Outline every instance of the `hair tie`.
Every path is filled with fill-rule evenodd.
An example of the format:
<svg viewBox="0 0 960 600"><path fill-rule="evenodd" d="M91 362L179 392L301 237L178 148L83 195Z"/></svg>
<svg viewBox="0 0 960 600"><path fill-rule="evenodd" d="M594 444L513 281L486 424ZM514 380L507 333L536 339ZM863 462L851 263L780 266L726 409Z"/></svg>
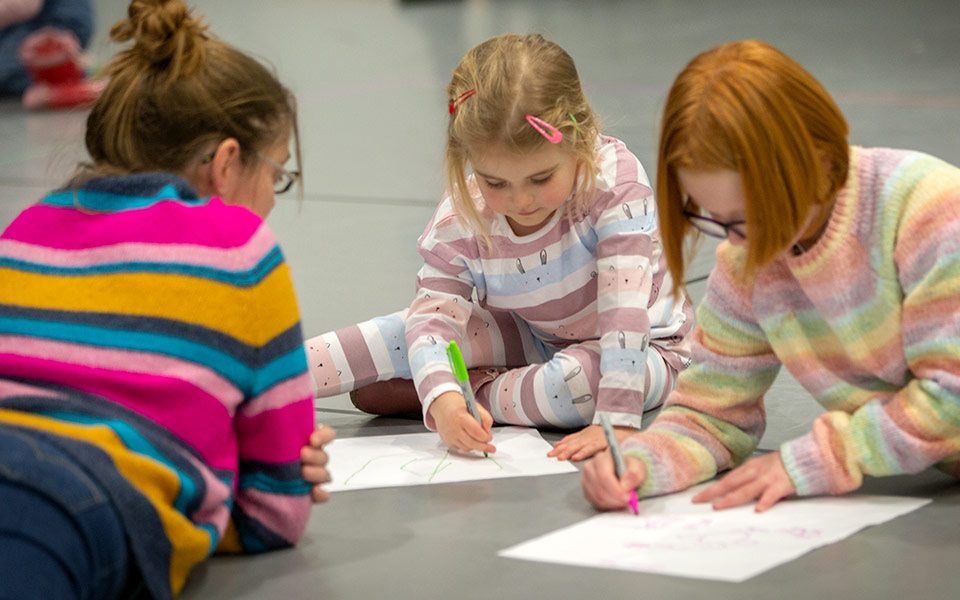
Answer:
<svg viewBox="0 0 960 600"><path fill-rule="evenodd" d="M476 94L476 90L471 88L461 94L456 98L450 102L448 106L449 114L454 114L457 108L461 105L467 100L471 97Z"/></svg>
<svg viewBox="0 0 960 600"><path fill-rule="evenodd" d="M528 123L549 142L553 144L559 144L563 138L563 134L554 126L532 115L528 114L524 116Z"/></svg>

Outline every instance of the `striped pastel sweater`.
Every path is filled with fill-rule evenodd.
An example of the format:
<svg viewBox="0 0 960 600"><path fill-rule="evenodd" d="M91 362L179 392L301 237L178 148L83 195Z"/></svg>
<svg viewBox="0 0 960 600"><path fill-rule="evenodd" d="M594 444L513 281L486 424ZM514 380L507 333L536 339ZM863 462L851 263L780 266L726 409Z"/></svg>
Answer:
<svg viewBox="0 0 960 600"><path fill-rule="evenodd" d="M744 249L721 243L694 334L694 364L679 377L678 386L649 430L630 438L624 446L647 463L649 477L640 492L650 495L680 490L744 461L755 448L765 428L763 397L782 364L826 409L806 435L783 444L779 452L799 495L838 494L858 488L864 477L914 473L933 465L960 477L960 169L920 152L852 147L848 181L840 193L824 235L809 251L797 257L787 253L760 271L751 285L741 277Z"/></svg>
<svg viewBox="0 0 960 600"><path fill-rule="evenodd" d="M299 453L313 427L312 402L297 308L288 268L270 228L249 210L212 199L199 199L180 178L155 173L93 179L79 189L55 192L19 215L0 237L0 426L24 428L33 434L47 436L69 450L92 475L107 486L127 528L133 554L154 598L170 597L181 591L190 569L216 550L257 552L292 545L302 536L310 509L309 485L300 478Z"/></svg>
<svg viewBox="0 0 960 600"><path fill-rule="evenodd" d="M608 413L612 423L639 427L644 403L646 352L650 343L662 347L664 359L679 371L688 355L687 334L692 328L692 310L685 299L676 302L668 292L673 288L656 231L655 204L646 174L637 158L617 138L598 138L598 178L596 198L586 215L570 220L559 209L541 230L526 236L515 235L505 218L484 206L478 191L475 198L480 213L490 226L492 242L490 249L457 217L449 196L442 201L418 243L424 263L417 277L418 292L407 315L406 334L411 367L425 416L432 401L444 391L460 391L448 365L443 341L455 340L462 346L473 299L489 310L509 312L525 322L541 344L541 353L548 360L555 351L580 341L601 340L601 381L595 410Z"/></svg>

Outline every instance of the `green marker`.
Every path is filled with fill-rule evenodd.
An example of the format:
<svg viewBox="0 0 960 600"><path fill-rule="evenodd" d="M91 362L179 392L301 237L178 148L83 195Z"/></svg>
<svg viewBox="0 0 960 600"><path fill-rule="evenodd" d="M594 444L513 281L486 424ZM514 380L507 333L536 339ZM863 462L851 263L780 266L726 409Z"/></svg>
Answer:
<svg viewBox="0 0 960 600"><path fill-rule="evenodd" d="M475 398L469 380L467 369L458 346L455 341L450 341L447 347L447 353L449 362L454 375L460 385L462 393L465 399L468 411L482 426L482 421L477 407ZM483 452L484 457L488 457L488 452Z"/></svg>

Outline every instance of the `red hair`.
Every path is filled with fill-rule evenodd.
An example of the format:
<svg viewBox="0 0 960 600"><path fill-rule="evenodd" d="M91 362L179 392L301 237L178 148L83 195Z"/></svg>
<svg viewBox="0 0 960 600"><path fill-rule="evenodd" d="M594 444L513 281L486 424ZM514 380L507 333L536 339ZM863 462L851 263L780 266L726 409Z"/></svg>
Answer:
<svg viewBox="0 0 960 600"><path fill-rule="evenodd" d="M848 126L839 108L822 85L796 62L769 44L754 40L730 42L697 55L678 75L668 94L662 120L657 167L657 200L663 246L677 295L681 290L684 272L683 242L692 227L683 214L685 202L676 176L679 168L700 171L731 170L741 175L748 233L745 276L771 261L793 242L816 206L830 203L846 180L849 160Z"/></svg>

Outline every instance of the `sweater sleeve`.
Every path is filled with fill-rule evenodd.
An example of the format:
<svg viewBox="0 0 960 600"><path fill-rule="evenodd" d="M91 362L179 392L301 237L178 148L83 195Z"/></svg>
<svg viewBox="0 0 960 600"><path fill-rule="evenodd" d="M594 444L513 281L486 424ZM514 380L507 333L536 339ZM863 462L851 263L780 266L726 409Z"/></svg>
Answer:
<svg viewBox="0 0 960 600"><path fill-rule="evenodd" d="M717 264L708 281L707 293L697 312L698 324L692 335L693 364L680 374L677 387L668 398L663 409L648 429L629 438L624 444L625 452L644 461L648 477L639 492L645 496L664 494L684 489L709 478L744 461L757 446L765 428L763 396L776 377L781 365L753 315L747 285L737 279L735 264L743 259L743 252L723 242L717 250Z"/></svg>
<svg viewBox="0 0 960 600"><path fill-rule="evenodd" d="M428 415L429 406L441 394L448 391L460 391L459 385L454 377L447 358L446 345L453 339L463 349L467 325L472 309L472 297L475 284L467 257L470 248L476 249L477 241L454 224L452 213L431 222L418 244L424 263L417 276L417 293L408 310L405 326L405 335L412 375L422 406L425 425L432 430L436 427ZM445 209L442 205L438 213Z"/></svg>
<svg viewBox="0 0 960 600"><path fill-rule="evenodd" d="M288 267L281 256L277 265L256 284L255 294L252 298L251 315L260 342L255 351L252 382L234 420L239 452L239 476L229 532L222 549L249 552L261 552L290 546L299 541L305 529L311 506L310 485L300 477L300 450L307 442L314 426L313 405L297 305ZM279 247L271 249L279 256Z"/></svg>
<svg viewBox="0 0 960 600"><path fill-rule="evenodd" d="M926 176L909 187L909 196L897 230L893 250L902 290L901 325L902 346L910 377L899 391L879 395L853 412L831 411L819 416L808 434L781 446L781 456L799 494L842 494L860 487L864 475L878 476L918 472L942 460L960 453L960 170L931 158L935 163Z"/></svg>
<svg viewBox="0 0 960 600"><path fill-rule="evenodd" d="M594 223L597 240L595 252L597 267L597 305L601 355L600 367L601 373L594 423L599 423L599 413L606 413L612 423L639 428L644 408L644 390L646 379L646 356L649 346L651 330L648 311L653 275L654 229L656 220L652 190L636 180L615 187L601 195L594 207Z"/></svg>

